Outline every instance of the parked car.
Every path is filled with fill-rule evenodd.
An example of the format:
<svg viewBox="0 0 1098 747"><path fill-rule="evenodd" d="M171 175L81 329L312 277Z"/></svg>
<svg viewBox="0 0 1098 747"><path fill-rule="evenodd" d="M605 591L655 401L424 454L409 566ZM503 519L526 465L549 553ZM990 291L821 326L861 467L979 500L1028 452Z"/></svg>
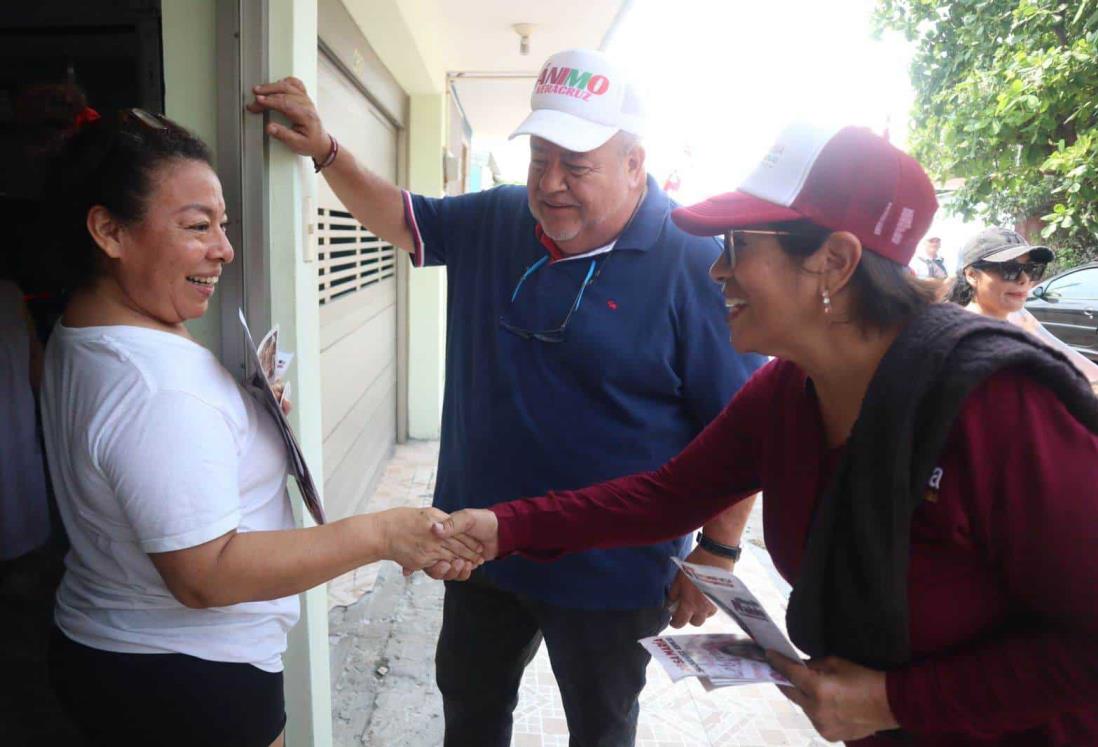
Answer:
<svg viewBox="0 0 1098 747"><path fill-rule="evenodd" d="M1092 262L1063 272L1035 286L1025 306L1050 332L1088 358L1098 363L1098 262Z"/></svg>

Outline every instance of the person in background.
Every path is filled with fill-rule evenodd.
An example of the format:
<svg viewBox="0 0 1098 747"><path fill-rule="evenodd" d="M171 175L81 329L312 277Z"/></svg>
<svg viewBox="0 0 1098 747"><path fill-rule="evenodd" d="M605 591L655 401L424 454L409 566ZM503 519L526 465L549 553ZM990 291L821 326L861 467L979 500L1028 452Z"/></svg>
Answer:
<svg viewBox="0 0 1098 747"><path fill-rule="evenodd" d="M41 378L42 351L18 286L9 280L0 279L0 424L0 503L0 592L21 575L12 562L42 546L49 538L50 524L45 473L38 433L35 398Z"/></svg>
<svg viewBox="0 0 1098 747"><path fill-rule="evenodd" d="M531 136L528 183L443 199L412 195L366 170L327 132L300 82L292 79L257 87L253 111L273 110L287 116L291 126L269 123L268 132L299 154L311 156L335 193L360 222L386 241L410 251L415 265L445 265L448 274L446 379L435 506L447 511L483 506L518 495L579 486L660 465L701 431L763 359L736 353L727 345L723 302L705 271L720 250L712 239L688 236L670 221L671 201L645 169L641 107L626 72L595 51L573 50L554 54L541 69L531 100L533 112L514 134ZM449 746L507 747L522 674L544 638L561 693L572 745L619 747L633 744L648 655L636 641L672 625L700 624L716 610L676 569L671 559L689 552L686 529L647 546L584 553L546 565L515 556L475 576L472 584L447 585L436 663ZM708 521L690 558L694 562L732 568L751 503L747 501Z"/></svg>
<svg viewBox="0 0 1098 747"><path fill-rule="evenodd" d="M1034 286L1043 278L1048 265L1055 257L1052 250L1043 246L1032 246L1018 233L1009 229L992 227L984 230L971 238L962 249L957 276L947 299L978 314L1009 322L1025 329L1050 347L1064 354L1098 393L1098 366L1048 331L1024 306Z"/></svg>
<svg viewBox="0 0 1098 747"><path fill-rule="evenodd" d="M47 193L53 205L54 265L72 294L46 348L42 395L42 415L50 473L71 546L56 601L49 677L62 705L93 747L123 745L281 745L285 718L282 672L287 633L298 619L298 593L363 564L388 557L409 569L440 562L476 562L476 553L455 542L434 540L428 530L446 515L435 509L400 508L303 529L295 528L287 488L288 456L273 418L187 330L185 323L203 316L233 251L225 234L227 216L221 188L205 144L163 116L133 109L83 125L62 152Z"/></svg>
<svg viewBox="0 0 1098 747"><path fill-rule="evenodd" d="M727 298L732 339L737 348L776 356L743 387L722 414L680 454L659 469L587 487L456 513L439 530L444 537L465 531L485 545L485 556L521 554L546 561L569 552L651 542L699 525L737 500L762 489L766 545L778 570L793 586L786 617L792 642L812 658L802 664L772 654L770 660L793 684L782 691L806 713L824 739L862 745L1070 746L1098 744L1098 571L1098 403L1074 368L1023 331L937 301L940 282L914 278L907 266L937 207L933 185L916 161L865 128L826 129L790 127L739 190L675 212L672 218L690 233L724 233L726 250L710 271Z"/></svg>
<svg viewBox="0 0 1098 747"><path fill-rule="evenodd" d="M935 236L926 238L922 243L923 254L916 257L914 263L916 270L916 275L923 278L944 280L950 275L943 260L939 255L941 244L941 239Z"/></svg>

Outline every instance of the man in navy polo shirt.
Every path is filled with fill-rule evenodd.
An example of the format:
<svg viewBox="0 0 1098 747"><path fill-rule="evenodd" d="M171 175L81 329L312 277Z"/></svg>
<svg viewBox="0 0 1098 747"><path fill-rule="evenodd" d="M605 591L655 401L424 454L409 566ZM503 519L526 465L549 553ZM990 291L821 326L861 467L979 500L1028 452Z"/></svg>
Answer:
<svg viewBox="0 0 1098 747"><path fill-rule="evenodd" d="M450 512L558 489L570 489L658 467L682 449L722 408L763 359L737 353L728 345L723 299L706 272L720 250L715 241L686 235L668 219L672 203L644 169L640 104L624 73L598 52L571 50L550 57L534 86L531 114L513 135L530 135L532 152L527 185L439 199L409 194L362 168L324 129L300 82L290 79L258 88L253 111L271 108L286 114L294 128L268 124L268 132L300 154L311 156L345 206L373 232L412 253L415 265L446 265L448 285L446 377L435 506ZM515 556L483 566L468 584L448 584L436 662L445 711L447 745L508 746L521 673L545 639L563 700L573 745L633 745L639 698L648 657L636 641L672 625L700 624L715 610L675 569L669 558L686 554L688 537L659 545L583 553L545 564ZM690 554L691 561L732 568L750 500L715 518L703 528L704 543ZM453 576L440 566L431 575Z"/></svg>

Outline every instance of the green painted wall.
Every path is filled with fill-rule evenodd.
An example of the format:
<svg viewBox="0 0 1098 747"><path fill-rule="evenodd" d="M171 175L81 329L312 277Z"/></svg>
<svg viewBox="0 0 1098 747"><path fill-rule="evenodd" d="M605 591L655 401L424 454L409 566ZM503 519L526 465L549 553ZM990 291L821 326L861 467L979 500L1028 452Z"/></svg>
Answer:
<svg viewBox="0 0 1098 747"><path fill-rule="evenodd" d="M167 116L193 131L209 145L212 152L217 151L216 64L215 34L216 30L216 0L166 0L162 5L162 28L164 63L165 111ZM220 351L220 296L215 293L205 317L188 323L188 328L199 342L215 352Z"/></svg>
<svg viewBox="0 0 1098 747"><path fill-rule="evenodd" d="M319 312L316 265L305 260L308 224L316 219L310 213L308 196L316 194L316 178L307 162L274 142L269 146L268 181L270 292L272 320L278 324L287 349L296 353L291 379L295 401L292 423L319 490L323 490L321 403ZM332 743L332 726L326 585L322 585L300 595L301 620L291 632L286 657L287 747L329 747ZM311 90L316 90L317 50L317 13L315 0L270 0L268 50L271 79L295 75ZM293 502L299 522L308 526L309 518L302 515L300 499Z"/></svg>
<svg viewBox="0 0 1098 747"><path fill-rule="evenodd" d="M444 379L446 288L445 268L414 268L409 279L409 437L417 439L435 439L439 438ZM442 154L446 139L446 121L447 99L444 93L414 95L410 97L409 158L409 189L420 194L442 196L444 182Z"/></svg>

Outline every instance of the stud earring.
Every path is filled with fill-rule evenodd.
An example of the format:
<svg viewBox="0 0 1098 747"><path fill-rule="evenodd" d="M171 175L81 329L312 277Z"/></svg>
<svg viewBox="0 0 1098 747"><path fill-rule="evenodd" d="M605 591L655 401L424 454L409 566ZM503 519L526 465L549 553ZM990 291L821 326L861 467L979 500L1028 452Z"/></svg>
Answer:
<svg viewBox="0 0 1098 747"><path fill-rule="evenodd" d="M821 293L823 308L825 315L829 315L832 310L832 305L829 292L826 288L823 288Z"/></svg>

